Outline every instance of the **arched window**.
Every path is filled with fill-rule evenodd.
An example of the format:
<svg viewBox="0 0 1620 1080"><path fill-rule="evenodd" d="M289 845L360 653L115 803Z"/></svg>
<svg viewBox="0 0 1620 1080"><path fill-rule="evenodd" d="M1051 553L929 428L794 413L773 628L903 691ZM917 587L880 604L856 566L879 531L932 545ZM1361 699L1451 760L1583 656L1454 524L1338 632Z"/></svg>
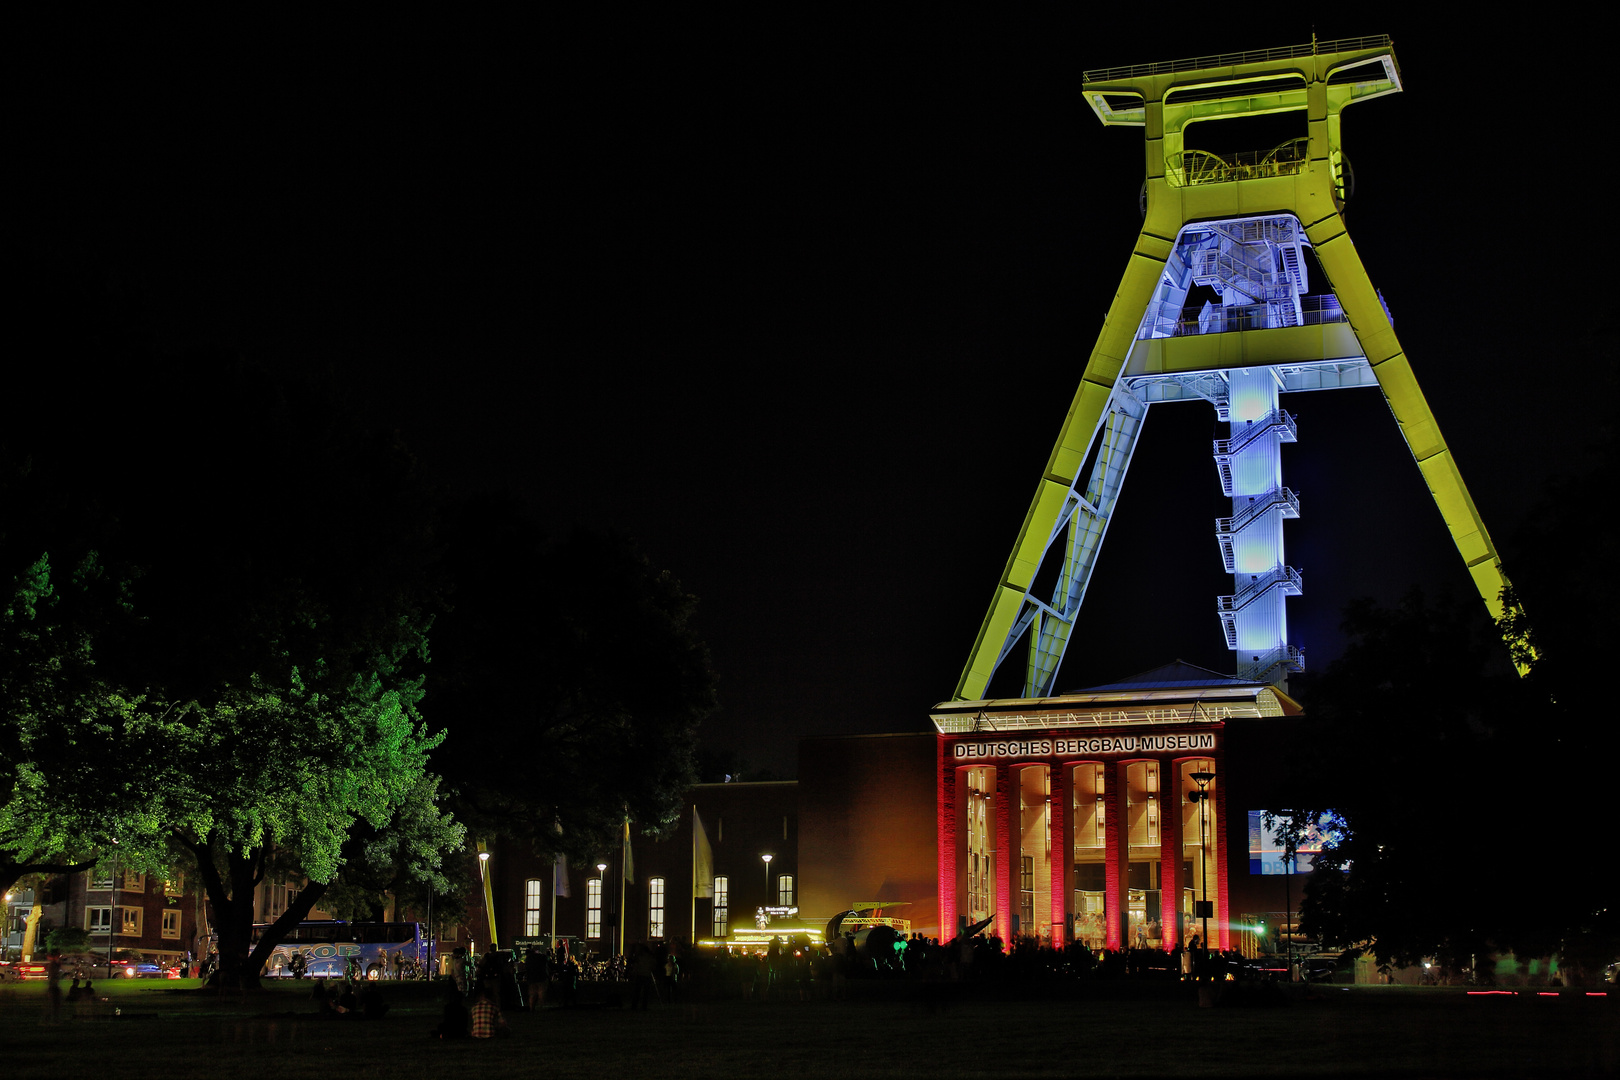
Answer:
<svg viewBox="0 0 1620 1080"><path fill-rule="evenodd" d="M525 883L524 928L524 935L530 937L540 936L541 930L541 879L527 879Z"/></svg>
<svg viewBox="0 0 1620 1080"><path fill-rule="evenodd" d="M650 938L657 939L665 937L665 878L655 877L648 880L649 924L648 934Z"/></svg>
<svg viewBox="0 0 1620 1080"><path fill-rule="evenodd" d="M713 936L717 938L726 938L729 934L729 877L719 876L714 879L712 927Z"/></svg>

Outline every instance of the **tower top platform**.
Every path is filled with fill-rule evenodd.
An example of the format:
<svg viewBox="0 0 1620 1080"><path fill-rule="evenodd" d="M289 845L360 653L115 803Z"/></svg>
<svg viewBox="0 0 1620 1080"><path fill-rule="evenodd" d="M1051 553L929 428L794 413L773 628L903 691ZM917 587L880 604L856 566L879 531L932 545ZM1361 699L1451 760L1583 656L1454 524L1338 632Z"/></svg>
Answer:
<svg viewBox="0 0 1620 1080"><path fill-rule="evenodd" d="M1082 88L1087 102L1106 126L1142 126L1146 124L1145 103L1163 100L1171 90L1183 104L1220 98L1266 97L1284 88L1263 82L1292 76L1342 87L1337 105L1398 92L1402 89L1391 38L1385 34L1295 45L1085 71ZM1268 101L1255 111L1277 111L1282 102ZM1243 112L1228 104L1218 111L1229 116ZM1303 99L1293 107L1304 107Z"/></svg>

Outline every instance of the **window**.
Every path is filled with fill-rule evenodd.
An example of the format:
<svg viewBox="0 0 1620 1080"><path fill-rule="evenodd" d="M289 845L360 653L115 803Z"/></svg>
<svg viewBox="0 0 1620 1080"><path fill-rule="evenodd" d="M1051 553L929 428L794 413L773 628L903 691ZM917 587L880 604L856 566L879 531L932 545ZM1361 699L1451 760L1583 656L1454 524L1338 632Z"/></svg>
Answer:
<svg viewBox="0 0 1620 1080"><path fill-rule="evenodd" d="M162 912L161 936L165 939L178 940L181 936L181 912L176 909L169 909Z"/></svg>
<svg viewBox="0 0 1620 1080"><path fill-rule="evenodd" d="M146 885L146 875L142 873L126 872L121 875L123 879L121 888L126 891L144 893Z"/></svg>
<svg viewBox="0 0 1620 1080"><path fill-rule="evenodd" d="M142 923L143 909L136 907L120 907L121 917L120 923L121 927L119 932L121 936L132 936L139 937L142 933Z"/></svg>
<svg viewBox="0 0 1620 1080"><path fill-rule="evenodd" d="M85 929L93 934L107 934L111 925L111 908L106 906L87 907L85 913Z"/></svg>
<svg viewBox="0 0 1620 1080"><path fill-rule="evenodd" d="M525 886L524 935L530 937L540 936L541 931L541 918L542 902L541 879L526 879Z"/></svg>
<svg viewBox="0 0 1620 1080"><path fill-rule="evenodd" d="M729 878L724 876L714 878L712 929L714 938L726 938L729 933Z"/></svg>
<svg viewBox="0 0 1620 1080"><path fill-rule="evenodd" d="M1032 856L1021 856L1020 865L1020 893L1019 910L1020 924L1018 930L1019 934L1028 935L1034 933L1034 865Z"/></svg>
<svg viewBox="0 0 1620 1080"><path fill-rule="evenodd" d="M165 880L163 884L163 890L166 897L177 897L184 894L184 872L173 871Z"/></svg>
<svg viewBox="0 0 1620 1080"><path fill-rule="evenodd" d="M657 877L648 880L649 912L649 937L656 939L665 937L665 879Z"/></svg>
<svg viewBox="0 0 1620 1080"><path fill-rule="evenodd" d="M600 939L602 935L602 881L599 877L587 880L587 902L586 939Z"/></svg>
<svg viewBox="0 0 1620 1080"><path fill-rule="evenodd" d="M790 907L794 905L794 878L790 875L782 875L777 878L777 906Z"/></svg>

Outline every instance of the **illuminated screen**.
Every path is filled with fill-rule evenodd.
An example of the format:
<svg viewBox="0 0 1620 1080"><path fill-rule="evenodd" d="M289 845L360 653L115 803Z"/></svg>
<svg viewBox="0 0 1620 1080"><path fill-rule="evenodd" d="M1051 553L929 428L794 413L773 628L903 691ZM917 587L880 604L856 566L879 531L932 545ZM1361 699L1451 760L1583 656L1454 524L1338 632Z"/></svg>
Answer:
<svg viewBox="0 0 1620 1080"><path fill-rule="evenodd" d="M1336 839L1335 824L1337 817L1333 812L1324 812L1315 825L1309 828L1296 851L1291 872L1283 845L1273 831L1265 826L1262 811L1255 810L1248 813L1250 873L1256 875L1306 874L1314 868L1315 856Z"/></svg>

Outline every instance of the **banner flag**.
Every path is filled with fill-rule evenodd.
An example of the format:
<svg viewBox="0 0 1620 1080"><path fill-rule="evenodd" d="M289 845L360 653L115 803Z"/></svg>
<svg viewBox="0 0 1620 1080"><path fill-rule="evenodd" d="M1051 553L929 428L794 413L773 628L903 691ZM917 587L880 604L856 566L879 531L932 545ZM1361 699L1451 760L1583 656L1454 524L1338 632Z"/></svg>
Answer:
<svg viewBox="0 0 1620 1080"><path fill-rule="evenodd" d="M555 896L567 898L571 896L566 855L558 854L554 861L554 886L553 891Z"/></svg>
<svg viewBox="0 0 1620 1080"><path fill-rule="evenodd" d="M694 836L693 855L693 898L713 898L713 855L710 843L696 807L693 807L693 832Z"/></svg>

